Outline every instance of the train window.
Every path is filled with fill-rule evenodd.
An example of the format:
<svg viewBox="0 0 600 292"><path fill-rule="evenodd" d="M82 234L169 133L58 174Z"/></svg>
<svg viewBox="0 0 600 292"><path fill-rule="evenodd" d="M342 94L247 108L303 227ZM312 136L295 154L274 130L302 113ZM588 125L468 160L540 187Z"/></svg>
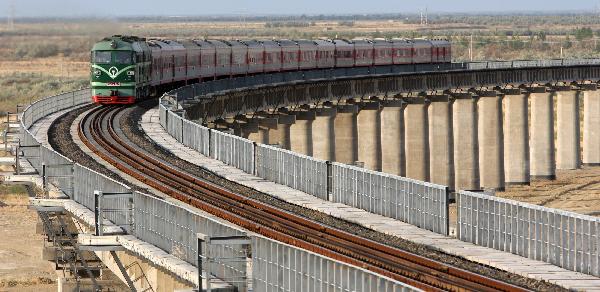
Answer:
<svg viewBox="0 0 600 292"><path fill-rule="evenodd" d="M93 58L93 63L102 64L107 64L111 63L111 52L109 51L94 51L93 53L92 60Z"/></svg>
<svg viewBox="0 0 600 292"><path fill-rule="evenodd" d="M113 53L114 57L115 63L120 64L131 64L132 62L132 53L129 51L116 51Z"/></svg>

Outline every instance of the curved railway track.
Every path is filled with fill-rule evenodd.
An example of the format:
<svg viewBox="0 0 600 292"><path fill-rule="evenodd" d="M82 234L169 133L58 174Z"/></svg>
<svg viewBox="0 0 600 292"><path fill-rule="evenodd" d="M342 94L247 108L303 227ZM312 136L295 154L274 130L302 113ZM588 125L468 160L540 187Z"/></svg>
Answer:
<svg viewBox="0 0 600 292"><path fill-rule="evenodd" d="M331 228L309 219L273 207L233 192L174 167L130 143L123 135L116 130L119 126L118 116L124 107L97 107L89 112L79 123L79 136L86 146L105 160L129 175L166 194L256 233L348 263L359 266L428 291L527 291L526 289L490 278L396 248L372 241L338 229Z"/></svg>

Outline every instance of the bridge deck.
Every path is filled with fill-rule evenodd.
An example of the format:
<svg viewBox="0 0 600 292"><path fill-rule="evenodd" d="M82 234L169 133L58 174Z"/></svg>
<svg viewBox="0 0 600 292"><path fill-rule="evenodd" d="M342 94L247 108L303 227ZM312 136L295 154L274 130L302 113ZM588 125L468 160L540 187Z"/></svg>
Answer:
<svg viewBox="0 0 600 292"><path fill-rule="evenodd" d="M443 236L394 219L374 214L338 203L328 202L292 188L274 183L246 173L241 170L205 156L196 151L181 144L168 134L159 124L159 109L151 109L142 118L141 125L146 134L157 143L178 157L207 169L225 178L297 205L325 213L338 218L364 226L373 230L417 243L427 245L449 254L465 258L469 260L527 277L550 282L572 290L600 291L600 278L568 270L543 262L534 260L461 241L455 238Z"/></svg>

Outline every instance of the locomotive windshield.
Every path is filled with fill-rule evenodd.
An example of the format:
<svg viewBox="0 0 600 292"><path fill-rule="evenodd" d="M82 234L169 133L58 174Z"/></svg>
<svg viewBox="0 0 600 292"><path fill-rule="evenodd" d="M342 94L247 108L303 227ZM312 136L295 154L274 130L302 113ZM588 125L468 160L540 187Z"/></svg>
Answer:
<svg viewBox="0 0 600 292"><path fill-rule="evenodd" d="M111 52L109 51L93 51L92 56L92 62L98 64L110 64L111 62Z"/></svg>
<svg viewBox="0 0 600 292"><path fill-rule="evenodd" d="M114 57L115 63L120 64L131 64L132 62L132 53L129 51L115 51L114 53Z"/></svg>
<svg viewBox="0 0 600 292"><path fill-rule="evenodd" d="M132 53L129 51L94 51L92 55L92 62L98 64L108 64L112 63L121 64L132 64Z"/></svg>

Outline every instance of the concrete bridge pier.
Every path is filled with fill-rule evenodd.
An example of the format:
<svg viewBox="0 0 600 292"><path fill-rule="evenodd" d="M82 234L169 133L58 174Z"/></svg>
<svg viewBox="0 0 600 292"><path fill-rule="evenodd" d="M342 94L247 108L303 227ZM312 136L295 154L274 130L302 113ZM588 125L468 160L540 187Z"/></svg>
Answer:
<svg viewBox="0 0 600 292"><path fill-rule="evenodd" d="M496 91L478 91L479 98L477 103L478 119L478 133L479 155L480 187L483 189L492 189L496 191L502 191L505 189L504 166L503 127L502 104L502 99Z"/></svg>
<svg viewBox="0 0 600 292"><path fill-rule="evenodd" d="M554 134L554 92L546 92L546 88L542 86L527 88L530 93L531 111L530 155L531 165L530 174L532 179L552 180L556 178L556 172Z"/></svg>
<svg viewBox="0 0 600 292"><path fill-rule="evenodd" d="M234 134L241 137L245 138L258 143L262 143L263 139L262 134L259 130L259 123L255 120L248 120L244 122L236 122L236 125L234 129Z"/></svg>
<svg viewBox="0 0 600 292"><path fill-rule="evenodd" d="M580 112L578 91L572 90L571 86L560 86L555 88L557 97L557 141L556 168L561 170L578 169L580 166L580 116Z"/></svg>
<svg viewBox="0 0 600 292"><path fill-rule="evenodd" d="M384 106L381 112L381 141L382 169L383 172L401 176L406 176L405 162L406 163L404 136L404 108L405 104L400 100L391 100L389 101L385 101Z"/></svg>
<svg viewBox="0 0 600 292"><path fill-rule="evenodd" d="M324 107L326 108L317 108L313 110L316 115L314 122L312 124L313 150L313 157L324 160L335 161L335 137L334 122L336 114L336 108Z"/></svg>
<svg viewBox="0 0 600 292"><path fill-rule="evenodd" d="M583 90L584 104L583 144L583 164L587 166L600 166L600 91L597 90L597 84L582 84L581 86Z"/></svg>
<svg viewBox="0 0 600 292"><path fill-rule="evenodd" d="M381 122L381 104L377 101L369 101L367 102L360 102L356 104L360 107L360 111L357 117L358 133L358 161L363 162L366 169L377 171L381 171L381 130L380 126Z"/></svg>
<svg viewBox="0 0 600 292"><path fill-rule="evenodd" d="M413 179L425 181L430 181L430 166L428 120L428 105L429 101L421 97L415 98L404 98L404 101L407 105L404 111L405 129L405 134L406 172L406 176Z"/></svg>
<svg viewBox="0 0 600 292"><path fill-rule="evenodd" d="M291 145L291 131L290 133L291 125L296 122L295 115L280 114L274 115L277 119L277 125L276 133L270 136L270 144L277 144L283 149L289 150Z"/></svg>
<svg viewBox="0 0 600 292"><path fill-rule="evenodd" d="M295 115L296 122L290 126L290 150L302 154L310 156L314 155L313 154L313 149L312 124L315 119L316 115L315 111L298 111L294 112L289 112L289 114Z"/></svg>
<svg viewBox="0 0 600 292"><path fill-rule="evenodd" d="M258 123L259 127L259 136L261 140L256 142L267 145L270 144L276 144L279 142L279 138L278 123L277 118L271 117L265 117L261 118L257 118Z"/></svg>
<svg viewBox="0 0 600 292"><path fill-rule="evenodd" d="M477 120L477 99L470 93L453 93L454 101L452 107L454 154L455 189L460 190L476 190L480 189L479 169L478 129Z"/></svg>
<svg viewBox="0 0 600 292"><path fill-rule="evenodd" d="M513 88L509 89L503 89L505 113L504 136L504 155L505 175L506 185L528 185L530 182L529 142L528 121L528 94L523 94L519 88Z"/></svg>
<svg viewBox="0 0 600 292"><path fill-rule="evenodd" d="M354 164L358 159L358 133L357 116L359 111L358 106L351 104L345 104L336 106L337 114L334 121L335 143L335 157L337 162L348 164Z"/></svg>
<svg viewBox="0 0 600 292"><path fill-rule="evenodd" d="M450 190L455 190L455 184L454 169L453 130L452 123L453 119L452 108L452 99L447 95L431 95L427 97L431 103L428 108L428 120L429 152L429 172L430 182L448 186Z"/></svg>

